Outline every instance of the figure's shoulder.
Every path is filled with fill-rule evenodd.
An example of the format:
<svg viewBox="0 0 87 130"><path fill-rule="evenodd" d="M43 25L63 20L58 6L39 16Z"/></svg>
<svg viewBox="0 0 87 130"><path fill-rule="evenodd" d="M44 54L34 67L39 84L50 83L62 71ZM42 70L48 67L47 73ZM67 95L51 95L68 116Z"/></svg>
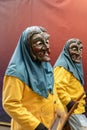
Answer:
<svg viewBox="0 0 87 130"><path fill-rule="evenodd" d="M62 75L70 78L72 76L71 72L70 72L65 68L61 66L58 66L54 68L54 75Z"/></svg>
<svg viewBox="0 0 87 130"><path fill-rule="evenodd" d="M22 81L18 78L14 76L11 76L5 75L3 80L5 81L3 82L7 82L15 84L19 82L19 83L23 84L23 81Z"/></svg>
<svg viewBox="0 0 87 130"><path fill-rule="evenodd" d="M54 69L54 71L57 71L68 72L63 66L56 66Z"/></svg>

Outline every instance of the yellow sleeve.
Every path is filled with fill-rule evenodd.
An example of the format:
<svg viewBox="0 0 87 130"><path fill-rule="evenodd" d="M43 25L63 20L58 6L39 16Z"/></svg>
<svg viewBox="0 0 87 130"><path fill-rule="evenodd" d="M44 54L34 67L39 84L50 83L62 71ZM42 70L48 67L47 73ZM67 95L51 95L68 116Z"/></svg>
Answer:
<svg viewBox="0 0 87 130"><path fill-rule="evenodd" d="M70 78L70 74L66 71L68 70L66 70L62 67L55 67L54 70L54 80L55 86L57 90L58 95L62 103L66 105L70 102L71 99L69 95L66 90L69 83Z"/></svg>
<svg viewBox="0 0 87 130"><path fill-rule="evenodd" d="M23 106L22 101L24 86L23 82L22 82L18 79L14 77L5 76L4 78L3 87L3 94L2 98L3 96L2 101L3 99L2 103L3 101L3 107L8 114L17 122L22 126L25 130L31 128L31 129L35 129L38 125L40 122L36 117L31 114L33 113L31 113Z"/></svg>

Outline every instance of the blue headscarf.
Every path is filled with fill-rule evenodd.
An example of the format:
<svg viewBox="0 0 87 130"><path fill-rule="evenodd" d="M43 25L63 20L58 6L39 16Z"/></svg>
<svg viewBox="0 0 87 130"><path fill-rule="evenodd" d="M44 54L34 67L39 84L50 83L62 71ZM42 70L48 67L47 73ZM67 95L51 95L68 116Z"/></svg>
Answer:
<svg viewBox="0 0 87 130"><path fill-rule="evenodd" d="M76 42L80 42L80 40L78 39L73 38L69 40L68 40L65 45L57 60L54 66L54 67L58 66L62 66L67 70L73 74L80 82L83 86L84 84L83 70L82 65L82 59L80 63L77 63L73 62L69 54L68 48L71 43Z"/></svg>
<svg viewBox="0 0 87 130"><path fill-rule="evenodd" d="M33 27L29 27L25 29L20 37L19 41L18 42L17 46L11 59L7 68L5 75L11 76L15 76L16 77L22 81L30 87L33 91L42 96L46 98L48 97L48 92L49 90L52 94L53 92L53 83L54 85L53 73L51 64L48 62L39 62L32 60L31 56L30 55L29 50L27 48L27 43L29 39L30 39L33 34L41 33L43 31L41 27L37 26L31 26Z"/></svg>

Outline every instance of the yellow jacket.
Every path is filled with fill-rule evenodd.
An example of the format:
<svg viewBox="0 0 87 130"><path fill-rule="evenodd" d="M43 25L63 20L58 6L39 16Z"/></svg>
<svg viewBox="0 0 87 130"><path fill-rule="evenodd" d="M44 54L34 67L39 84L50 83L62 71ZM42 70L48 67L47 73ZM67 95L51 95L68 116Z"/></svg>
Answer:
<svg viewBox="0 0 87 130"><path fill-rule="evenodd" d="M57 113L62 111L63 110L64 112L64 109L58 98L56 91L55 89L54 91L54 95L50 94L49 94L48 98L45 98L40 96L34 92L25 84L21 81L15 77L7 76L4 77L3 88L3 107L8 114L12 117L11 126L11 130L34 130L38 125L41 121L47 128L51 128L50 127Z"/></svg>
<svg viewBox="0 0 87 130"><path fill-rule="evenodd" d="M67 70L62 67L58 67L58 66L54 68L54 74L55 86L57 90L58 95L60 99L64 106L64 107L69 103L71 99L75 101L84 91L84 89L80 82L72 75L73 74L67 71ZM79 105L78 105L77 109L75 109L74 113L79 114L84 113L85 111L84 104L85 106L85 99L84 101L85 96L85 94L82 99L79 101Z"/></svg>

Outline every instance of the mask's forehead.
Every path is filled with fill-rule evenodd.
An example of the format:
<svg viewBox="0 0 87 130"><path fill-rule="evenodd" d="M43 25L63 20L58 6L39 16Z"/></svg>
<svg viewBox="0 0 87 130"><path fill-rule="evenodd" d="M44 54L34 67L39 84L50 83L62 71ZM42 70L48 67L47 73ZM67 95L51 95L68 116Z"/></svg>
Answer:
<svg viewBox="0 0 87 130"><path fill-rule="evenodd" d="M50 35L46 32L42 32L43 37L47 40L48 39L50 38Z"/></svg>
<svg viewBox="0 0 87 130"><path fill-rule="evenodd" d="M29 41L32 45L33 41L42 41L42 39L45 43L47 39L48 41L50 36L46 31L39 30L41 31L33 31L29 38L27 39L29 44Z"/></svg>
<svg viewBox="0 0 87 130"><path fill-rule="evenodd" d="M22 36L21 36L24 43L26 44L27 41L35 34L41 33L42 31L39 26L34 26L26 28L22 34Z"/></svg>
<svg viewBox="0 0 87 130"><path fill-rule="evenodd" d="M49 40L50 35L46 32L42 32L40 33L34 34L31 38L31 42L32 44L37 42L40 41L42 41L45 45L45 41L46 43L48 39Z"/></svg>
<svg viewBox="0 0 87 130"><path fill-rule="evenodd" d="M40 28L38 27L31 27L30 29L29 27L29 31L28 29L26 36L27 34L27 39L30 39L34 34L38 34L42 32Z"/></svg>
<svg viewBox="0 0 87 130"><path fill-rule="evenodd" d="M73 39L70 39L66 42L65 47L67 50L69 48L70 44L75 43L79 44L80 43L81 45L81 41L80 40L76 38L71 38Z"/></svg>
<svg viewBox="0 0 87 130"><path fill-rule="evenodd" d="M83 44L80 42L74 42L69 45L69 49L71 49L75 48L73 49L77 48L77 50L80 49L78 50L83 49Z"/></svg>
<svg viewBox="0 0 87 130"><path fill-rule="evenodd" d="M34 34L31 38L31 44L35 44L36 42L41 41L43 40L44 42L44 35L41 33L36 33L38 34Z"/></svg>

